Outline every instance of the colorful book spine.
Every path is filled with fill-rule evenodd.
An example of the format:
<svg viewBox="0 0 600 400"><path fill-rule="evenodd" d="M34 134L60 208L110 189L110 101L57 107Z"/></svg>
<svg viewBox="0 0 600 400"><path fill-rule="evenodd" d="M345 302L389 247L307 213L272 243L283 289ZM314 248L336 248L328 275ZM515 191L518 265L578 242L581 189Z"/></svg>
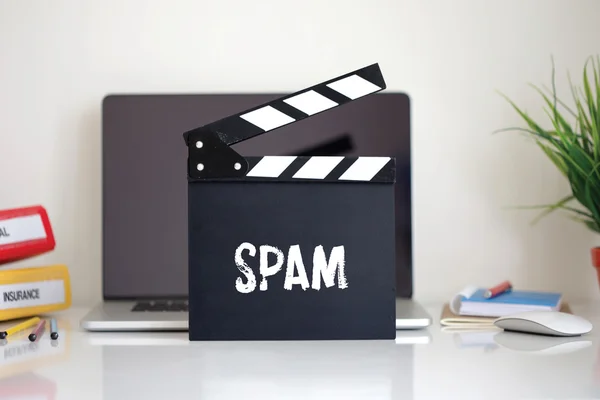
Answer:
<svg viewBox="0 0 600 400"><path fill-rule="evenodd" d="M71 287L68 269L65 265L52 265L42 267L0 270L0 321L39 315L66 309L71 306Z"/></svg>
<svg viewBox="0 0 600 400"><path fill-rule="evenodd" d="M55 240L52 228L46 211L41 205L3 210L0 211L0 264L11 262L39 255L51 251L55 248Z"/></svg>

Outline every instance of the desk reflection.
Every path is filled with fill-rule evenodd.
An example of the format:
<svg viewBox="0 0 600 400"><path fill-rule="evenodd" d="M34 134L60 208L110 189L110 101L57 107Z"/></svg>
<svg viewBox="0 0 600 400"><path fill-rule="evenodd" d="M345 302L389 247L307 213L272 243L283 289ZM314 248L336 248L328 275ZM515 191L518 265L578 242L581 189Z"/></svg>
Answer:
<svg viewBox="0 0 600 400"><path fill-rule="evenodd" d="M46 366L51 366L69 360L69 351L70 337L67 330L59 330L61 337L58 341L49 339L47 334L39 340L34 342L30 342L27 337L29 332L22 332L6 339L0 340L0 378L16 375Z"/></svg>
<svg viewBox="0 0 600 400"><path fill-rule="evenodd" d="M354 398L371 399L413 398L413 347L420 344L410 344L411 336L414 343L428 343L429 337L426 333L412 334L399 335L402 343L391 341L271 342L200 342L186 343L165 337L171 344L160 344L160 338L153 344L140 345L124 344L114 340L111 344L103 343L103 398L107 400L134 398L152 400L178 397L210 399L256 398L265 399L350 399Z"/></svg>
<svg viewBox="0 0 600 400"><path fill-rule="evenodd" d="M0 378L0 399L23 400L55 400L57 393L57 386L55 382L39 375L33 372L28 372Z"/></svg>
<svg viewBox="0 0 600 400"><path fill-rule="evenodd" d="M57 398L58 384L54 381L44 376L38 370L42 368L60 368L61 364L69 361L70 334L65 330L59 330L61 337L60 341L50 340L47 334L35 342L30 342L27 336L29 331L19 332L0 341L0 399L22 400L43 399L53 400Z"/></svg>
<svg viewBox="0 0 600 400"><path fill-rule="evenodd" d="M415 385L418 398L439 398L440 393L448 393L444 398L466 400L477 399L493 400L498 399L600 399L600 392L594 378L595 351L592 346L598 346L598 341L591 336L567 337L555 337L523 333L500 331L487 331L441 333L436 339L436 343L443 342L447 345L422 346L415 356L415 368L416 374Z"/></svg>

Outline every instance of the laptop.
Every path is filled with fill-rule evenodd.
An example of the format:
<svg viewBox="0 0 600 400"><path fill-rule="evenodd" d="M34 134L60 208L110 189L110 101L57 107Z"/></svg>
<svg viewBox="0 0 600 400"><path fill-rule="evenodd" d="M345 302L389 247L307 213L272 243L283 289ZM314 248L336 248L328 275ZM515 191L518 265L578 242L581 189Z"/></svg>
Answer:
<svg viewBox="0 0 600 400"><path fill-rule="evenodd" d="M82 328L92 331L185 331L188 327L187 189L186 168L187 150L182 137L183 132L280 97L283 93L228 93L224 94L116 94L105 96L102 105L102 302L94 307L81 321ZM413 300L412 265L410 124L410 100L405 93L390 91L369 96L305 120L231 146L243 156L278 155L335 155L392 156L397 158L396 213L397 258L396 273L396 329L416 329L428 327L432 321L424 308Z"/></svg>

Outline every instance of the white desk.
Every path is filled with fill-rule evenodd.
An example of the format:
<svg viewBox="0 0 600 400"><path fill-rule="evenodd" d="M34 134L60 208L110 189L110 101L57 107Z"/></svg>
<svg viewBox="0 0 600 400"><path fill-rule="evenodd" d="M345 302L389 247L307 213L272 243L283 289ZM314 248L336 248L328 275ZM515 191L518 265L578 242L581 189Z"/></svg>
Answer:
<svg viewBox="0 0 600 400"><path fill-rule="evenodd" d="M419 332L399 332L397 341L325 342L188 342L186 334L88 333L79 329L79 319L86 313L85 309L73 309L60 314L61 336L53 348L47 332L35 347L24 337L4 343L0 373L0 399L50 399L107 400L130 399L159 400L180 399L448 399L600 399L600 305L571 305L574 311L589 318L598 329L585 337L587 343L571 343L560 351L532 351L546 344L530 335L496 336L497 344L492 335L510 335L499 331L477 337L441 332L438 321L440 306L426 307L436 321L429 329Z"/></svg>

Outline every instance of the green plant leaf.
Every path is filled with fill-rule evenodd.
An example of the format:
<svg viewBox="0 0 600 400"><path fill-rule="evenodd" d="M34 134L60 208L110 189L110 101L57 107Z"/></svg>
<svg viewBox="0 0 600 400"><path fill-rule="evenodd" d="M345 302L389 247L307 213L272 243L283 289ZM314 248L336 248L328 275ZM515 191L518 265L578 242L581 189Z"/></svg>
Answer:
<svg viewBox="0 0 600 400"><path fill-rule="evenodd" d="M568 203L573 200L573 196L570 195L565 197L557 202L553 204L541 206L525 207L525 209L530 208L532 209L537 208L543 208L546 210L539 214L532 222L533 225L539 222L539 221L553 212L563 207Z"/></svg>
<svg viewBox="0 0 600 400"><path fill-rule="evenodd" d="M600 226L596 221L590 220L585 220L584 223L589 229L597 233L600 233Z"/></svg>
<svg viewBox="0 0 600 400"><path fill-rule="evenodd" d="M595 130L596 136L598 133L598 121L597 108L595 102L594 96L592 90L590 86L588 74L589 60L585 63L583 75L583 79L584 95L587 102L592 130Z"/></svg>
<svg viewBox="0 0 600 400"><path fill-rule="evenodd" d="M594 197L598 195L596 194L592 194L592 188L588 181L587 183L586 181L585 188L585 198L588 205L587 208L593 215L595 221L600 221L600 213L598 210L597 204L594 199Z"/></svg>
<svg viewBox="0 0 600 400"><path fill-rule="evenodd" d="M534 85L530 85L539 93L549 107L550 111L546 110L546 113L553 124L555 129L556 134L560 136L560 137L563 142L567 142L573 144L576 139L573 131L570 125L566 121L559 111L556 108L555 104L538 88Z"/></svg>
<svg viewBox="0 0 600 400"><path fill-rule="evenodd" d="M539 133L534 131L530 129L519 127L511 127L507 128L503 128L492 131L492 134L495 134L505 132L512 132L510 131L526 133L532 136L545 140L545 137L541 136ZM582 135L578 131L578 127L577 125L573 134L574 136L581 140L587 139ZM550 130L545 130L545 134L546 133L555 139L558 135L556 131Z"/></svg>
<svg viewBox="0 0 600 400"><path fill-rule="evenodd" d="M538 141L538 145L551 161L563 175L563 176L568 177L567 173L568 169L566 164L560 153L555 151L551 149L547 146L539 142Z"/></svg>
<svg viewBox="0 0 600 400"><path fill-rule="evenodd" d="M560 126L558 121L552 117L550 110L544 109L544 112L547 114L555 129L556 134L559 136L559 142L563 146L556 146L561 147L567 149L576 143L577 139L572 137L572 131L570 127L566 130ZM571 135L568 134L571 133Z"/></svg>
<svg viewBox="0 0 600 400"><path fill-rule="evenodd" d="M593 163L593 158L587 155L584 151L580 151L580 144L571 127L556 108L554 103L538 88L534 85L530 85L540 94L551 111L545 110L546 113L553 124L556 132L561 139L553 142L561 152L564 159L571 159L575 155L579 157L589 158L589 164ZM581 172L585 174L586 168L581 169L580 165L574 160L572 160L572 167L579 168ZM535 122L534 126L538 126Z"/></svg>
<svg viewBox="0 0 600 400"><path fill-rule="evenodd" d="M593 68L594 75L594 79L596 95L596 121L595 123L597 132L600 131L600 71L599 73L600 65L600 56L596 59L598 63L594 63L594 70Z"/></svg>
<svg viewBox="0 0 600 400"><path fill-rule="evenodd" d="M527 114L523 111L511 100L506 96L500 93L520 116L526 121L531 130L535 131L541 137L551 142L557 146L562 145L558 142L550 135L530 118Z"/></svg>
<svg viewBox="0 0 600 400"><path fill-rule="evenodd" d="M584 224L587 228L596 233L600 233L600 225L595 221L591 219L578 218L572 215L571 219L579 223L580 223Z"/></svg>
<svg viewBox="0 0 600 400"><path fill-rule="evenodd" d="M577 118L578 116L577 112L576 112L565 103L565 102L558 98L556 98L557 105L558 104L559 104L568 112L574 117ZM542 86L542 87L549 95L553 95L553 93L550 89L545 86Z"/></svg>
<svg viewBox="0 0 600 400"><path fill-rule="evenodd" d="M558 203L554 204L534 206L523 206L517 208L524 209L529 209L533 210L538 209L544 209L545 211L540 215L535 218L533 223L537 223L543 218L555 211L562 210L570 212L585 217L589 219L594 219L593 215L590 214L582 210L576 208L563 205Z"/></svg>
<svg viewBox="0 0 600 400"><path fill-rule="evenodd" d="M595 232L600 233L600 56L586 60L583 70L582 88L576 87L568 73L569 86L574 103L573 109L560 99L556 91L554 60L552 58L552 74L551 89L529 84L542 97L542 108L549 120L549 129L545 129L542 124L532 118L505 95L501 94L522 119L525 126L505 129L496 132L513 131L528 134L570 184L571 194L553 204L533 207L543 210L534 220L533 224L556 210L564 211ZM576 201L580 204L576 208L567 204L571 201Z"/></svg>
<svg viewBox="0 0 600 400"><path fill-rule="evenodd" d="M496 130L491 133L495 133L493 134L504 132L509 132L511 131L527 133L530 135L534 136L539 139L547 140L547 141L551 142L553 141L547 139L548 135L549 136L554 139L557 135L555 131L545 131L546 135L542 135L538 132L529 129L517 127L512 127L514 128L505 128Z"/></svg>
<svg viewBox="0 0 600 400"><path fill-rule="evenodd" d="M597 131L597 129L594 135L594 132L591 121L588 117L577 90L573 84L569 73L568 78L571 91L576 107L579 116L578 118L583 130L587 132L595 146L593 146L594 154L594 160L598 160L599 155L598 144L600 138Z"/></svg>
<svg viewBox="0 0 600 400"><path fill-rule="evenodd" d="M578 158L579 161L587 159L585 153L580 151L580 147L572 146L567 149L559 148L558 149L566 164L569 170L571 170L575 173L578 173L585 177L587 176L587 172L585 168L587 166L589 171L592 160L579 163L574 157Z"/></svg>
<svg viewBox="0 0 600 400"><path fill-rule="evenodd" d="M577 146L571 146L571 156L575 162L585 173L585 178L587 182L591 185L595 186L600 190L600 175L596 175L597 180L593 179L590 179L593 173L598 173L596 168L598 163L594 163L594 160L583 150Z"/></svg>

